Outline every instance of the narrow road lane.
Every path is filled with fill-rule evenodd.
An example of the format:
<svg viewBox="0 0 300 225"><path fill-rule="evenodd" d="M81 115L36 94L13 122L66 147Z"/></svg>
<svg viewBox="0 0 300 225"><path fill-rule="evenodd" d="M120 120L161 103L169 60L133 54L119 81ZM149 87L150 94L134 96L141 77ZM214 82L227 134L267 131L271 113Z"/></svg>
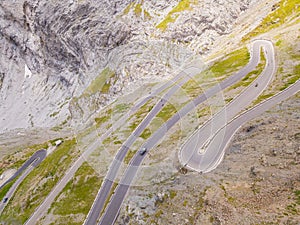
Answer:
<svg viewBox="0 0 300 225"><path fill-rule="evenodd" d="M129 112L124 115L113 124L103 135L90 145L87 148L83 153L74 163L69 169L63 177L57 184L39 207L35 211L31 216L25 223L27 225L35 225L38 220L45 214L52 204L57 196L63 189L66 185L74 176L76 172L94 150L98 148L106 138L110 136L113 132L122 126L130 117L132 115L142 106L150 99L154 97L171 87L182 78L183 73L180 73L172 79L168 81L164 84L160 86L147 96L143 98L132 107ZM93 203L96 204L97 200Z"/></svg>
<svg viewBox="0 0 300 225"><path fill-rule="evenodd" d="M221 130L220 128L226 126L229 117L230 119L236 110L232 109L242 109L259 95L268 84L275 71L275 64L274 53L272 43L262 40L253 42L251 60L247 66L231 77L211 88L203 94L199 96L180 110L156 131L141 148L147 148L148 150L152 149L171 127L181 119L184 116L198 105L203 102L208 98L213 96L217 93L232 85L242 78L254 69L259 62L260 56L260 47L263 46L267 57L267 63L263 72L257 81L261 82L260 87L250 92L254 92L248 96L249 92L254 84L250 85L237 99L247 99L242 105L235 105L228 113L228 118L227 115L226 110L222 110L218 115L223 115L216 117L218 122L214 122L217 120L212 120L218 128L216 131ZM113 224L115 221L119 212L121 205L126 195L143 160L146 155L135 154L117 187L105 212L100 221L99 225L106 225ZM220 161L220 157L214 157L212 161L208 161L207 164L217 166ZM279 99L277 95L271 102L274 104L278 103ZM292 93L287 90L283 95L288 98ZM269 104L265 103L263 109L259 111L260 113L267 109ZM225 148L216 155L224 154ZM211 136L211 132L209 131L206 141ZM233 102L237 103L241 100L234 100ZM187 158L191 159L190 154ZM199 136L195 135L198 139ZM189 163L190 161L185 162Z"/></svg>
<svg viewBox="0 0 300 225"><path fill-rule="evenodd" d="M182 72L178 75L182 78L175 85L170 88L167 92L155 105L138 126L128 138L118 151L112 163L99 191L91 209L86 219L84 224L87 225L92 224L96 224L102 210L108 197L119 170L131 146L142 133L150 123L153 119L161 110L168 101L170 97L171 97L188 81L194 76L201 72L200 68L190 67L186 73Z"/></svg>
<svg viewBox="0 0 300 225"><path fill-rule="evenodd" d="M47 150L43 149L36 152L22 165L20 169L18 169L16 173L0 187L0 189L2 188L10 182L12 182L17 176L21 175L11 187L4 197L2 201L0 203L0 215L1 215L4 209L10 200L17 189L18 187L32 170L36 167L43 161L47 154Z"/></svg>

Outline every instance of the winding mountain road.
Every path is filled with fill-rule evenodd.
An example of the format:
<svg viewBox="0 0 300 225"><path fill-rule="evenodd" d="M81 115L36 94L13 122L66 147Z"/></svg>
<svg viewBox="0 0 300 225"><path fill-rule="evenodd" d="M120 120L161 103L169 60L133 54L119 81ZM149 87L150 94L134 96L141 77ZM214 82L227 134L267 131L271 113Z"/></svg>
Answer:
<svg viewBox="0 0 300 225"><path fill-rule="evenodd" d="M235 98L219 112L215 115L191 136L183 146L179 154L179 159L181 163L189 168L199 172L208 172L216 167L220 161L216 159L225 153L223 143L229 140L224 140L224 137L227 131L224 129L228 122L234 118L240 112L248 106L263 92L270 82L276 70L273 45L269 42L259 40L258 45L263 47L266 58L266 65L260 76L253 82L239 95ZM209 165L216 165L212 167ZM259 55L255 56L259 58Z"/></svg>
<svg viewBox="0 0 300 225"><path fill-rule="evenodd" d="M113 123L111 127L102 135L95 141L91 144L87 148L68 170L61 180L55 186L43 202L35 211L31 216L25 223L27 225L35 225L38 220L45 214L58 195L72 178L80 167L86 160L92 152L100 146L104 140L108 137L116 130L122 126L130 117L132 115L150 99L156 97L157 95L173 86L183 82L182 79L189 80L190 76L184 72L181 72L173 78L157 88L150 93L139 101L124 115L119 119ZM93 213L91 216L89 212L87 219L90 222L87 224L95 224L97 219L94 218L98 218L97 213ZM199 72L199 68L192 67L190 72L195 74ZM100 201L94 201L93 207L97 202L97 209ZM100 198L97 195L96 199ZM118 156L121 158L123 156ZM115 163L119 163L118 161ZM93 210L90 212L94 212Z"/></svg>
<svg viewBox="0 0 300 225"><path fill-rule="evenodd" d="M92 224L96 224L102 210L105 204L117 175L120 168L131 146L142 133L150 123L153 119L161 110L168 101L170 97L174 95L182 86L194 76L200 73L202 69L195 67L189 67L185 72L181 72L178 76L182 78L173 86L169 89L150 111L125 142L121 147L117 153L102 184L100 189L89 213L84 223L86 225Z"/></svg>
<svg viewBox="0 0 300 225"><path fill-rule="evenodd" d="M0 189L4 187L6 185L11 182L17 177L21 175L14 183L7 193L6 194L3 199L0 203L0 215L18 187L23 181L29 173L43 161L47 154L47 150L46 152L45 148L34 153L16 172L13 176L4 183L1 185Z"/></svg>
<svg viewBox="0 0 300 225"><path fill-rule="evenodd" d="M234 84L253 71L260 61L260 49L263 48L266 59L266 66L261 75L240 94L235 98L222 110L215 115L193 134L182 147L179 153L179 159L181 163L191 169L201 172L208 172L217 167L224 155L225 150L234 134L242 124L250 120L274 105L298 92L300 83L298 81L289 88L255 107L241 114L241 113L252 101L256 99L269 84L275 71L276 66L275 62L273 46L271 42L264 40L257 40L252 43L251 50L251 57L249 63L243 68L235 74L209 89L195 98L187 104L162 125L147 141L141 148L146 148L149 152L161 140L169 129L197 106L218 93ZM104 210L99 224L104 225L113 224L117 217L122 203L134 179L143 160L147 154L135 154L116 188L112 197L108 199L110 193L124 159L131 146L167 102L170 97L184 84L199 72L199 68L192 68L182 72L134 105L129 112L116 121L104 134L89 146L71 167L46 198L42 204L35 211L25 224L30 224L34 225L44 214L49 208L55 199L89 155L113 132L123 125L136 111L150 99L163 91L167 90L165 95L160 99L122 146L117 153L102 184L100 189L89 213L84 223L86 225L92 225L96 224L99 218L101 211ZM107 200L110 200L107 207L104 209Z"/></svg>
<svg viewBox="0 0 300 225"><path fill-rule="evenodd" d="M143 131L146 127L151 121L158 113L163 107L167 99L179 89L188 79L183 79L181 83L177 86L175 86L169 90L169 92L157 103L146 117L129 138L118 152L115 158L112 163L105 180L100 189L92 207L84 224L87 225L91 224L95 224L104 206L112 187L122 162L126 155L130 147L136 139ZM250 61L247 66L242 69L237 73L219 84L209 89L203 94L202 94L186 105L183 109L178 112L168 121L164 124L151 136L147 142L143 147L150 149L155 146L155 145L165 134L181 117L185 115L192 110L199 104L203 102L208 98L212 96L241 79L254 69L259 63L260 47L261 45L259 41L253 43L252 52L252 56ZM192 76L194 76L196 71L191 71ZM252 57L257 56L259 57Z"/></svg>
<svg viewBox="0 0 300 225"><path fill-rule="evenodd" d="M188 140L180 151L179 158L182 163L192 169L203 172L207 172L212 170L221 162L227 146L234 134L241 125L270 108L270 107L291 96L298 92L300 84L299 81L289 88L270 99L249 110L232 120L232 118L240 112L261 94L261 93L268 85L274 75L276 66L275 64L274 51L272 43L265 40L258 40L253 42L251 59L248 65L234 75L217 85L211 88L186 105L156 131L141 148L152 149L171 127L175 124L184 116L198 105L203 102L208 98L214 96L217 92L221 91L235 83L254 69L259 62L260 54L260 48L263 47L266 58L266 67L260 76L225 108L218 113L208 122L203 126ZM117 187L100 221L99 225L108 225L114 223L118 215L122 203L138 171L138 169L146 155L135 154ZM199 151L203 146L208 148L201 152Z"/></svg>

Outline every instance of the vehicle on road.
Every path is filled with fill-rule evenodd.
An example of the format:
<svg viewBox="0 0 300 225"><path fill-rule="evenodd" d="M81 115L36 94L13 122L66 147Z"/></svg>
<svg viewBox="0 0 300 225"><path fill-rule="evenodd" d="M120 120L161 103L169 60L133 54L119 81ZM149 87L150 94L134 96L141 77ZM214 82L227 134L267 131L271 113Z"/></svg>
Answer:
<svg viewBox="0 0 300 225"><path fill-rule="evenodd" d="M4 197L3 203L6 203L8 200L7 196L5 199Z"/></svg>
<svg viewBox="0 0 300 225"><path fill-rule="evenodd" d="M144 155L146 153L147 149L148 148L144 147L143 148L139 150L139 153L140 155Z"/></svg>
<svg viewBox="0 0 300 225"><path fill-rule="evenodd" d="M255 87L258 87L258 83L257 84L256 82Z"/></svg>

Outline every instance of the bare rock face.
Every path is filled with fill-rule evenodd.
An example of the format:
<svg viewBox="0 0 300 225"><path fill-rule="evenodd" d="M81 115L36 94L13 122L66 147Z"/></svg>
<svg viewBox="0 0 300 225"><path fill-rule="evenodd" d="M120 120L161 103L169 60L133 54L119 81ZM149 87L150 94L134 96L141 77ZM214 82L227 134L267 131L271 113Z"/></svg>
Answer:
<svg viewBox="0 0 300 225"><path fill-rule="evenodd" d="M20 53L24 55L31 70L38 72L45 68L50 69L58 73L64 71L78 73L83 70L94 65L97 58L103 56L110 49L122 44L129 37L129 29L124 23L120 23L112 18L113 15L119 7L117 3L114 6L110 5L105 1L100 4L96 2L86 2L83 4L78 4L61 1L23 1L19 1L17 6L23 10L17 14L9 8L5 8L5 1L2 5L2 18L1 25L3 24L1 34L9 41L15 44ZM6 5L11 6L10 0Z"/></svg>
<svg viewBox="0 0 300 225"><path fill-rule="evenodd" d="M225 34L229 34L234 23L241 13L248 9L253 4L258 0L243 0L239 1L233 0L219 0L217 1L207 0L201 1L192 1L188 10L183 11L174 23L170 23L166 31L158 36L170 40L175 40L182 43L191 44L196 51L201 54L209 52L210 48L212 48L215 40Z"/></svg>
<svg viewBox="0 0 300 225"><path fill-rule="evenodd" d="M1 0L0 5L0 115L1 126L0 132L16 128L41 127L50 127L63 123L71 118L69 107L71 97L80 97L89 84L106 68L113 70L115 74L114 81L107 93L94 93L83 100L79 108L85 109L77 115L87 117L97 108L107 104L115 97L123 93L128 84L147 78L165 78L169 76L194 54L207 52L215 39L225 34L230 33L230 29L236 18L253 3L258 0L248 0L190 1L188 9L176 12L171 16L175 18L163 31L158 26L182 1L169 0L134 2L127 0L102 1L87 0L83 1L75 0L64 1L28 0L13 1L9 0ZM90 100L98 103L89 108Z"/></svg>
<svg viewBox="0 0 300 225"><path fill-rule="evenodd" d="M107 63L107 54L114 48L123 44L130 36L130 30L128 26L115 20L113 16L126 1L116 2L112 5L106 1L100 2L86 2L82 4L60 1L20 1L16 2L2 1L0 5L0 24L1 59L0 84L1 102L0 110L2 114L1 122L3 130L13 128L33 126L51 126L65 120L68 116L67 99L71 98L78 90L79 94L93 77L87 77L87 72L93 70L96 66L104 67ZM24 76L26 66L33 76ZM62 114L56 118L57 113Z"/></svg>

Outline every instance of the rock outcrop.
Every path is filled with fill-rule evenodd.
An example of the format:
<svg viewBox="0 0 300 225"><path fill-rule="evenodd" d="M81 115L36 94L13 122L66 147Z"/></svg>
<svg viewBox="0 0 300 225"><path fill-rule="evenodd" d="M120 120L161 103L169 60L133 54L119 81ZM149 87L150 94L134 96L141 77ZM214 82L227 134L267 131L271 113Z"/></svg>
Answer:
<svg viewBox="0 0 300 225"><path fill-rule="evenodd" d="M98 103L92 107L78 106L86 110L77 114L86 118L97 108L109 103L112 99L125 91L128 84L145 78L158 79L171 76L173 72L177 69L193 54L207 53L215 39L230 32L231 27L238 16L257 0L181 1L170 0L133 2L128 0L102 1L89 0L81 1L72 0L68 1L24 0L17 1L3 0L0 4L0 49L1 53L0 66L0 117L1 125L0 132L14 128L43 127L51 127L61 124L65 124L71 118L69 108L70 98L75 97L79 98L92 81L99 75L104 68L108 68L115 72L114 81L106 93L97 92L89 96L93 102L96 98ZM159 27L160 23L171 18L163 30ZM89 104L89 99L84 99L81 104Z"/></svg>

